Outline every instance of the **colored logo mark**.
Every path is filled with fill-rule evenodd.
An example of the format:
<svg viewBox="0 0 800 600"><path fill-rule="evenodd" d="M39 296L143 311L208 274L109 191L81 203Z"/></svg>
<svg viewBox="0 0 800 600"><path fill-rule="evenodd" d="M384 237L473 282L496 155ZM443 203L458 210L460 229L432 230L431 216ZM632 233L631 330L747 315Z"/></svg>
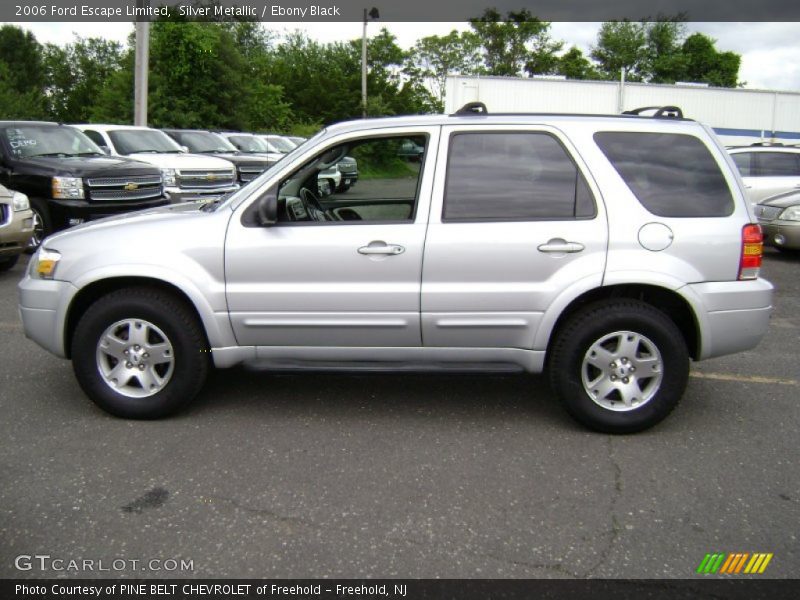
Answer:
<svg viewBox="0 0 800 600"><path fill-rule="evenodd" d="M699 574L763 574L769 563L773 557L773 553L713 553L708 555L707 553L695 572Z"/></svg>

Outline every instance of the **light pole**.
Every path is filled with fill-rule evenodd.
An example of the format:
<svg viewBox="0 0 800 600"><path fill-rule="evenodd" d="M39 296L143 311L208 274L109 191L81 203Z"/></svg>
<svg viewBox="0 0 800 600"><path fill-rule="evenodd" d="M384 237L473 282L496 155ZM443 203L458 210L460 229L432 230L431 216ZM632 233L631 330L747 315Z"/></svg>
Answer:
<svg viewBox="0 0 800 600"><path fill-rule="evenodd" d="M362 83L362 118L366 118L367 114L367 36L366 34L368 17L374 20L378 19L380 15L378 9L374 7L372 7L369 13L365 7L363 14L362 52Z"/></svg>
<svg viewBox="0 0 800 600"><path fill-rule="evenodd" d="M135 24L135 81L134 104L134 126L147 126L148 90L149 50L149 42L150 26L149 17L139 17L144 20L137 20ZM144 9L150 5L149 0L137 0L136 7Z"/></svg>

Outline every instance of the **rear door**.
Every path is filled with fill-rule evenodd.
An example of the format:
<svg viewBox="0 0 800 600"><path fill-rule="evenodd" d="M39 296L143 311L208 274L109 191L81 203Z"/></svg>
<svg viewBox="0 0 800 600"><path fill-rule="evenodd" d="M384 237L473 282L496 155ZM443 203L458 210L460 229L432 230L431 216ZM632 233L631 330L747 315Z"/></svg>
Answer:
<svg viewBox="0 0 800 600"><path fill-rule="evenodd" d="M422 284L422 335L425 346L533 349L534 336L543 315L555 298L573 283L589 278L593 287L601 284L606 257L607 235L606 217L595 186L566 135L554 128L543 126L486 127L450 126L444 128L437 163L437 180L433 194L430 223L426 242Z"/></svg>

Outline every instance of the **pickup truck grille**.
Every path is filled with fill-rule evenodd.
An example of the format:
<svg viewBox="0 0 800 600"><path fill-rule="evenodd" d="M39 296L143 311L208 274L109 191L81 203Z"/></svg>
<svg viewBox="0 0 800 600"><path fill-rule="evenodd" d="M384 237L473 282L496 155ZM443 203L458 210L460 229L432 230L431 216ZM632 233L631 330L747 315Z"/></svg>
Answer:
<svg viewBox="0 0 800 600"><path fill-rule="evenodd" d="M161 177L157 175L143 176L117 177L91 178L87 179L89 199L96 201L133 201L157 198L163 195L163 190Z"/></svg>
<svg viewBox="0 0 800 600"><path fill-rule="evenodd" d="M182 189L217 189L229 187L235 183L233 170L181 170L178 179L178 186Z"/></svg>
<svg viewBox="0 0 800 600"><path fill-rule="evenodd" d="M256 165L254 166L243 166L239 167L239 172L240 182L245 183L251 181L258 177L267 167L266 165L262 166Z"/></svg>

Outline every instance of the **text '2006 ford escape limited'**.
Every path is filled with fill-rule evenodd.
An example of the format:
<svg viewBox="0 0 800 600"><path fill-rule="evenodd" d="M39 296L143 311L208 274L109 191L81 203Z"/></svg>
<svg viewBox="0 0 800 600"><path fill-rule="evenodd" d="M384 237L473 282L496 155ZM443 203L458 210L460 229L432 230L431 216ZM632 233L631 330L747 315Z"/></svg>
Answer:
<svg viewBox="0 0 800 600"><path fill-rule="evenodd" d="M330 126L239 191L213 202L174 205L86 225L45 239L18 288L25 334L57 356L71 358L79 384L96 404L117 416L153 419L176 411L199 392L210 366L248 365L285 370L309 368L509 371L548 372L552 387L570 414L588 427L607 432L634 432L658 423L678 404L688 380L689 362L752 349L765 334L771 310L772 285L759 277L762 243L760 227L754 224L733 162L706 126L660 110L653 116L493 115L476 103L451 116L404 117L356 121ZM354 157L365 174L356 192L320 196L317 175L346 156ZM403 157L399 150L410 142L424 149L416 161Z"/></svg>

